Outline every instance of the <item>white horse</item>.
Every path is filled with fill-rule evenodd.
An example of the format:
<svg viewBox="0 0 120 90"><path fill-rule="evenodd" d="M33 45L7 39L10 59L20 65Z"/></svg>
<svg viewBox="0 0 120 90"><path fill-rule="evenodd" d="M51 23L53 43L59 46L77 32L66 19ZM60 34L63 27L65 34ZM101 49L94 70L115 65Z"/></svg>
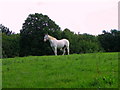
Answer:
<svg viewBox="0 0 120 90"><path fill-rule="evenodd" d="M57 40L57 39L47 34L44 36L44 41L45 43L48 39L49 41L51 46L56 56L57 54L57 48L61 50L63 49L63 56L65 53L65 49L67 49L68 56L69 54L69 41L66 39Z"/></svg>

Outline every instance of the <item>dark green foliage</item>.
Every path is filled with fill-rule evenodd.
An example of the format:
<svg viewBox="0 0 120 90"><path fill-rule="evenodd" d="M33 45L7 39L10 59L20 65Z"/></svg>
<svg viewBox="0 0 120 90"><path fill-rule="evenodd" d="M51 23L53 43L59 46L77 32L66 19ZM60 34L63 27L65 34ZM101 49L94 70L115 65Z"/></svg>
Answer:
<svg viewBox="0 0 120 90"><path fill-rule="evenodd" d="M120 52L120 31L118 31L114 29L114 30L109 31L111 32L106 32L105 30L102 32L104 33L98 36L98 40L99 40L101 45L104 49L106 52Z"/></svg>
<svg viewBox="0 0 120 90"><path fill-rule="evenodd" d="M70 53L89 53L102 51L102 49L96 36L87 34L75 34L68 29L65 29L62 33L62 38L65 38L69 40L70 42Z"/></svg>
<svg viewBox="0 0 120 90"><path fill-rule="evenodd" d="M13 32L9 30L10 29L4 26L5 25L0 24L0 31L2 31L2 33L6 33L4 34L8 35L15 34Z"/></svg>
<svg viewBox="0 0 120 90"><path fill-rule="evenodd" d="M19 34L14 34L11 30L10 32L9 28L5 27L4 25L0 24L0 32L2 33L0 33L2 37L1 36L2 40L1 39L2 44L0 45L0 49L2 46L2 56L0 57L5 57L9 58L10 57L14 57L19 56L19 47L20 49L19 44Z"/></svg>
<svg viewBox="0 0 120 90"><path fill-rule="evenodd" d="M36 13L34 14L30 14L25 21L21 30L20 31L20 36L19 34L15 34L6 27L1 24L0 25L0 31L1 31L3 36L2 39L3 39L2 44L3 44L2 51L3 57L8 57L23 56L27 56L32 55L36 56L47 55L52 55L54 54L49 42L50 41L44 42L43 39L45 34L48 34L54 37L59 40L64 38L69 40L70 42L70 54L77 53L89 53L106 51L109 52L119 52L120 50L119 45L120 47L120 31L114 30L110 30L112 31L108 32L104 30L103 33L103 34L96 36L85 33L83 34L76 34L67 28L62 31L58 25L46 15ZM58 50L58 54L62 54L62 51Z"/></svg>
<svg viewBox="0 0 120 90"><path fill-rule="evenodd" d="M53 36L61 38L59 37L61 37L60 33L61 33L60 27L59 26L55 24L55 22L50 19L47 15L44 15L36 13L34 14L30 14L23 25L23 27L21 31L20 32L20 56L35 55L46 55L51 54L53 53L51 49L51 46L50 48L48 41L46 44L43 40L45 34L47 33Z"/></svg>
<svg viewBox="0 0 120 90"><path fill-rule="evenodd" d="M94 35L84 34L75 34L68 29L66 28L65 30L61 31L59 26L55 24L55 22L50 19L47 15L44 15L36 13L34 14L30 14L23 25L23 27L20 33L20 56L37 55L49 55L54 54L50 46L49 42L45 43L44 41L43 43L43 38L46 33L47 33L58 39L62 39L65 38L69 40L70 42L70 53L80 53L97 52L101 50L101 48L98 42L97 37L93 36ZM61 53L58 49L58 54L62 54Z"/></svg>
<svg viewBox="0 0 120 90"><path fill-rule="evenodd" d="M19 34L13 34L9 36L3 33L2 36L2 53L3 57L8 57L6 58L13 57L19 56L19 47L20 49L19 44Z"/></svg>
<svg viewBox="0 0 120 90"><path fill-rule="evenodd" d="M99 44L99 41L98 41L96 36L91 35L87 34L78 34L77 38L78 36L78 40L76 42L77 47L76 50L80 50L76 52L78 53L89 53L102 51L102 49Z"/></svg>

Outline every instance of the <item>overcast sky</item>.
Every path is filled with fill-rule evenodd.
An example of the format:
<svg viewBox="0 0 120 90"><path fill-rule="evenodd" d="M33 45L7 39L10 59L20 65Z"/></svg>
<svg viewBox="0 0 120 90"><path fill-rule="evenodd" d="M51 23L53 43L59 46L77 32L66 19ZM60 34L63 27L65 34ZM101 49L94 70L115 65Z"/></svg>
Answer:
<svg viewBox="0 0 120 90"><path fill-rule="evenodd" d="M112 29L118 29L118 1L120 0L0 0L0 24L2 24L4 25L14 32L19 33L19 32L22 27L22 25L29 14L40 13L44 14L42 15L47 15L60 26L63 31L66 28L70 29L72 31L77 33L78 32L83 33L87 33L95 35L103 33L102 32L102 30L106 30L108 31Z"/></svg>

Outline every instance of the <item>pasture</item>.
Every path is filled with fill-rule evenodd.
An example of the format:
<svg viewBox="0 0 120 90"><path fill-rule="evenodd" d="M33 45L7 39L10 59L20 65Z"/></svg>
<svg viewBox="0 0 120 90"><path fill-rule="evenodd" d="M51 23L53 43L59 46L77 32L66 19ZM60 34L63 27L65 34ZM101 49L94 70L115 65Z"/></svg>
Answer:
<svg viewBox="0 0 120 90"><path fill-rule="evenodd" d="M118 53L90 53L88 54L76 54L61 56L62 55L56 56L34 56L22 57L10 58L2 59L2 84L3 88L118 88Z"/></svg>

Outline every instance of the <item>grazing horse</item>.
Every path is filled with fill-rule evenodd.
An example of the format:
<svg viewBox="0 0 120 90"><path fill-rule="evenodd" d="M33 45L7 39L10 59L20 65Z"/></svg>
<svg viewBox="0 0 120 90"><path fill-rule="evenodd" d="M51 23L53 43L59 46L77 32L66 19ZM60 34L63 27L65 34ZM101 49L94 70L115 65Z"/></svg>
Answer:
<svg viewBox="0 0 120 90"><path fill-rule="evenodd" d="M48 39L49 41L51 46L56 56L57 54L57 48L61 50L63 49L63 56L65 53L65 49L67 49L68 56L69 54L69 41L66 39L57 40L57 39L47 34L44 36L44 41L45 43Z"/></svg>

